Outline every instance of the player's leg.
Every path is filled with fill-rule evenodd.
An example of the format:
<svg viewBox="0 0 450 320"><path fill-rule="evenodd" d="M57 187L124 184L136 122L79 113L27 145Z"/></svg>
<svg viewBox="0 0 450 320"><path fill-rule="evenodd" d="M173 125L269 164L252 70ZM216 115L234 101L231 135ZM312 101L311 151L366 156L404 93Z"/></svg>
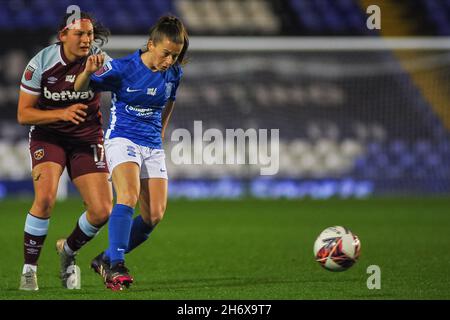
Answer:
<svg viewBox="0 0 450 320"><path fill-rule="evenodd" d="M142 243L147 240L153 230L162 219L164 215L167 203L168 184L168 180L164 178L141 179L141 189L139 201L140 207L140 215L136 216L133 221L128 246L126 253L131 251Z"/></svg>
<svg viewBox="0 0 450 320"><path fill-rule="evenodd" d="M55 203L58 185L63 169L60 164L52 162L45 162L34 167L32 171L33 185L35 194L33 203L26 218L24 244L25 264L37 265L38 258L47 233L50 217Z"/></svg>
<svg viewBox="0 0 450 320"><path fill-rule="evenodd" d="M31 208L27 214L25 223L24 234L24 263L21 280L20 290L38 290L37 277L36 278L38 260L47 234L52 210L55 202L59 180L65 165L65 153L63 149L56 144L40 141L31 139L30 148L32 163L32 175L34 191L34 200Z"/></svg>
<svg viewBox="0 0 450 320"><path fill-rule="evenodd" d="M142 159L141 148L128 139L122 138L114 138L109 140L105 143L107 160L111 174L116 195L116 203L113 207L108 226L109 234L109 248L103 253L101 253L91 261L91 267L102 276L107 287L113 290L121 290L124 286L128 286L133 280L124 264L125 259L124 255L128 244L133 214L139 196L140 182L139 178Z"/></svg>
<svg viewBox="0 0 450 320"><path fill-rule="evenodd" d="M119 164L115 167L112 173L113 182L117 197L116 203L114 207L109 226L110 235L109 236L109 243L110 245L107 251L107 255L110 259L112 267L115 263L124 262L124 255L128 244L131 227L132 217L134 213L134 209L138 201L140 186L139 174L140 168L138 164L134 162L127 162Z"/></svg>
<svg viewBox="0 0 450 320"><path fill-rule="evenodd" d="M109 173L99 172L86 174L73 179L74 184L80 193L86 207L86 211L82 213L76 224L75 228L67 239L65 246L68 253L72 255L93 238L96 236L102 226L107 222L112 209L113 203L112 187L110 182L108 180Z"/></svg>
<svg viewBox="0 0 450 320"><path fill-rule="evenodd" d="M140 177L141 179L141 187L140 200L141 214L134 219L127 252L132 250L146 240L156 225L162 218L164 214L167 202L167 181L168 177L165 162L165 153L163 149L147 149L142 153L146 155L143 160Z"/></svg>
<svg viewBox="0 0 450 320"><path fill-rule="evenodd" d="M75 257L76 252L93 238L107 221L112 208L112 187L108 179L109 174L105 163L103 147L100 143L96 145L91 145L72 147L68 150L69 158L68 170L74 184L80 193L84 201L86 207L86 211L82 213L73 230L67 239L59 239L56 246L60 259L61 267L60 274L63 286L70 289L79 289L81 285L79 267L76 266Z"/></svg>
<svg viewBox="0 0 450 320"><path fill-rule="evenodd" d="M111 214L108 227L109 233L109 246L105 254L106 258L110 263L109 269L107 269L104 275L104 280L107 287L113 290L121 290L125 287L127 287L133 282L133 278L129 275L129 271L125 266L125 251L127 247L130 235L131 225L135 207L138 200L140 185L139 176L140 166L135 162L124 162L115 166L112 172L112 177L117 199Z"/></svg>
<svg viewBox="0 0 450 320"><path fill-rule="evenodd" d="M59 179L63 170L60 164L50 162L46 162L36 166L32 172L35 195L32 207L26 217L24 233L24 264L22 272L20 287L21 290L38 290L37 277L37 267L38 261L48 230L52 208L53 208L55 201Z"/></svg>

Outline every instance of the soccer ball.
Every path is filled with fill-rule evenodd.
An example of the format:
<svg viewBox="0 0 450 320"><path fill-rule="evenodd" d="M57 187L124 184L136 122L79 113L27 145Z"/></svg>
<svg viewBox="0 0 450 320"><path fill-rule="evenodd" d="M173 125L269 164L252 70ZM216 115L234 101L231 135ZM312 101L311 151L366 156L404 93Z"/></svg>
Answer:
<svg viewBox="0 0 450 320"><path fill-rule="evenodd" d="M349 269L357 260L360 254L360 250L361 246L359 238L348 229L342 226L335 226L324 229L317 238L314 244L314 253L316 261L319 262L321 266L330 271L343 271Z"/></svg>

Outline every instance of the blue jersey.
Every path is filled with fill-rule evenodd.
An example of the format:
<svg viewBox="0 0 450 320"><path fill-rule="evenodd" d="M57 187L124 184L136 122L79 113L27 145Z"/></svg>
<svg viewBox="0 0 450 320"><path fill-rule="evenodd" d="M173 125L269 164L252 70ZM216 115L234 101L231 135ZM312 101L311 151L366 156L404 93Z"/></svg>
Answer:
<svg viewBox="0 0 450 320"><path fill-rule="evenodd" d="M141 60L142 51L140 49L131 55L121 58L107 61L102 68L90 77L92 88L96 91L112 91L112 102L109 128L106 134L105 139L117 137L127 138L137 144L157 149L162 149L161 131L162 127L162 112L167 101L175 99L177 90L182 74L182 69L178 63L163 72L150 70Z"/></svg>

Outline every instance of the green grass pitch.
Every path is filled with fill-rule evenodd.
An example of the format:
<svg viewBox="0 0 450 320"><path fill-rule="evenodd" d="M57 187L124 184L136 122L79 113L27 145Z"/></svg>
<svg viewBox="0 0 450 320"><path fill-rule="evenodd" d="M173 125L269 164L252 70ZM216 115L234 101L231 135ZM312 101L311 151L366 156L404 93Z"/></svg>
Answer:
<svg viewBox="0 0 450 320"><path fill-rule="evenodd" d="M170 200L165 218L155 230L148 241L127 256L127 264L136 280L131 289L121 292L111 292L104 288L100 278L89 267L90 260L107 246L107 228L80 251L77 260L82 272L82 289L70 291L62 288L58 276L59 261L54 248L56 239L68 235L83 209L81 201L77 198L57 203L50 224L49 233L41 255L38 273L40 290L36 292L22 292L17 289L23 261L23 232L25 215L32 201L16 199L0 200L0 215L1 223L0 242L2 246L0 258L0 299L256 299L450 299L450 198L419 199L415 198L354 200L257 200L253 199L234 201L215 200L201 201ZM360 237L362 245L360 260L346 272L334 273L323 269L314 261L312 250L314 240L324 227L343 224ZM369 276L366 268L371 265L378 265L381 269L381 289L368 290L366 283Z"/></svg>

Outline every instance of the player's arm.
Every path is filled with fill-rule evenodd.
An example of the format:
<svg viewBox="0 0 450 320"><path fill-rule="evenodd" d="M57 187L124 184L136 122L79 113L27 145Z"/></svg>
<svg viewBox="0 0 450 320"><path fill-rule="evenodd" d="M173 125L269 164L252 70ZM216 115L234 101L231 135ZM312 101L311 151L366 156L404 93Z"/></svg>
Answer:
<svg viewBox="0 0 450 320"><path fill-rule="evenodd" d="M175 103L175 101L173 100L168 100L163 111L162 118L162 126L161 135L162 139L164 139L165 131L166 128L173 110Z"/></svg>
<svg viewBox="0 0 450 320"><path fill-rule="evenodd" d="M105 58L103 54L96 54L98 55L93 55L89 56L86 62L86 66L83 72L78 75L75 82L74 86L74 90L77 91L87 91L89 87L90 80L90 76L97 71L103 66L104 60Z"/></svg>
<svg viewBox="0 0 450 320"><path fill-rule="evenodd" d="M39 95L32 95L21 90L19 96L17 119L20 125L44 125L59 121L70 121L75 124L78 124L85 121L86 114L85 110L89 107L83 104L74 104L64 109L46 110L41 110L35 107L39 99Z"/></svg>

